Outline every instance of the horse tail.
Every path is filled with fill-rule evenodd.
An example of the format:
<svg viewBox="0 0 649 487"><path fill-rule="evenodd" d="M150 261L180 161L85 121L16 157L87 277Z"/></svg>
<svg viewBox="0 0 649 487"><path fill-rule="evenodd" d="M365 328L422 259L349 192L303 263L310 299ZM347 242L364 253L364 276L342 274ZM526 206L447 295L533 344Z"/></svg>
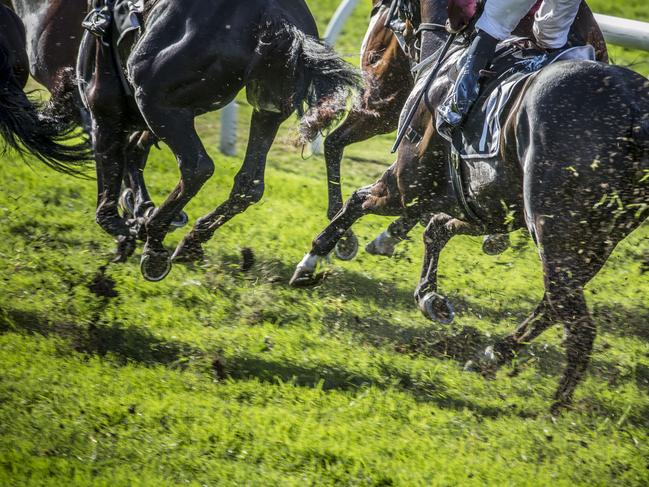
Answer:
<svg viewBox="0 0 649 487"><path fill-rule="evenodd" d="M329 127L343 116L347 109L347 101L350 95L360 91L362 78L358 71L338 56L334 49L323 42L293 27L290 33L292 40L289 52L289 66L295 74L296 86L293 102L300 119L299 135L301 143L309 142L315 139L317 135Z"/></svg>
<svg viewBox="0 0 649 487"><path fill-rule="evenodd" d="M1 153L10 148L21 154L31 153L48 166L63 173L78 175L83 175L83 163L91 158L88 142L84 141L76 144L63 144L74 137L74 122L63 120L50 114L36 103L31 102L14 76L8 49L0 43L0 137L4 142L0 147Z"/></svg>

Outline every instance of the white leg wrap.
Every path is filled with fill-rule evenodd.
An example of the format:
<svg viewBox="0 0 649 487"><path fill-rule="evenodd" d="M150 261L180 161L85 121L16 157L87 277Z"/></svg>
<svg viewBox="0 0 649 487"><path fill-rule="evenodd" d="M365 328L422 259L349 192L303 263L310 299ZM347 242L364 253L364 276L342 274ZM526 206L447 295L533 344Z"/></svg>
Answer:
<svg viewBox="0 0 649 487"><path fill-rule="evenodd" d="M395 247L399 240L391 236L387 230L386 230L379 234L376 238L374 242L376 248L379 253L384 254L393 254Z"/></svg>
<svg viewBox="0 0 649 487"><path fill-rule="evenodd" d="M322 258L316 255L309 253L307 253L297 266L297 269L309 271L313 272Z"/></svg>

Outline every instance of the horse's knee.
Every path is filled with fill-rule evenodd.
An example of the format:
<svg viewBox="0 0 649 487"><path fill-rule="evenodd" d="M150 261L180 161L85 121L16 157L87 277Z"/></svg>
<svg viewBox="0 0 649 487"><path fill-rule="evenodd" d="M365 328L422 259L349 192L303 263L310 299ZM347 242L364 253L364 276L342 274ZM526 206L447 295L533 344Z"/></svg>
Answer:
<svg viewBox="0 0 649 487"><path fill-rule="evenodd" d="M183 166L181 164L181 176L184 184L189 187L194 188L199 188L213 175L215 167L213 162L209 157L204 157L199 159L197 163L191 167Z"/></svg>
<svg viewBox="0 0 649 487"><path fill-rule="evenodd" d="M249 207L250 205L258 203L263 197L265 186L263 180L250 180L242 178L236 178L234 187L231 194L231 198L235 199L237 204L242 211Z"/></svg>
<svg viewBox="0 0 649 487"><path fill-rule="evenodd" d="M446 230L446 226L452 218L445 214L434 214L430 219L427 225L423 234L423 238L425 243L431 243L437 238L441 231Z"/></svg>

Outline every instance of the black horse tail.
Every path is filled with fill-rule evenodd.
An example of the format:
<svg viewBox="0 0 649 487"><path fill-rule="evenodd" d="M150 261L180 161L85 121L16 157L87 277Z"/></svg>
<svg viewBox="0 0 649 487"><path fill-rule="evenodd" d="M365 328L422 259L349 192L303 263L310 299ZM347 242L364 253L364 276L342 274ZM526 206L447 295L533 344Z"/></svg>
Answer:
<svg viewBox="0 0 649 487"><path fill-rule="evenodd" d="M351 94L360 92L362 79L358 70L338 56L334 49L312 36L306 34L294 27L289 30L292 41L289 53L289 66L295 74L296 80L296 89L293 101L300 120L299 134L301 143L309 142L343 116L347 109L347 101Z"/></svg>
<svg viewBox="0 0 649 487"><path fill-rule="evenodd" d="M14 76L8 50L0 43L0 140L0 151L4 153L9 147L20 154L31 153L48 166L60 172L76 175L83 175L84 163L92 157L87 140L73 144L63 144L75 137L74 130L75 126L72 121L66 121L51 115L36 103L31 102Z"/></svg>

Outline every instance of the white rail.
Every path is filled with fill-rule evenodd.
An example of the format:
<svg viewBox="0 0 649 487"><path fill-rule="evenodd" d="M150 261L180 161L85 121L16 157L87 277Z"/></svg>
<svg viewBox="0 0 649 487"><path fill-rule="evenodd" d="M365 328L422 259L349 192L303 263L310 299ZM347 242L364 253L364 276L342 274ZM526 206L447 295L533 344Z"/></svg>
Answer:
<svg viewBox="0 0 649 487"><path fill-rule="evenodd" d="M596 19L601 28L607 42L624 47L642 50L649 51L649 23L599 14L595 14Z"/></svg>

